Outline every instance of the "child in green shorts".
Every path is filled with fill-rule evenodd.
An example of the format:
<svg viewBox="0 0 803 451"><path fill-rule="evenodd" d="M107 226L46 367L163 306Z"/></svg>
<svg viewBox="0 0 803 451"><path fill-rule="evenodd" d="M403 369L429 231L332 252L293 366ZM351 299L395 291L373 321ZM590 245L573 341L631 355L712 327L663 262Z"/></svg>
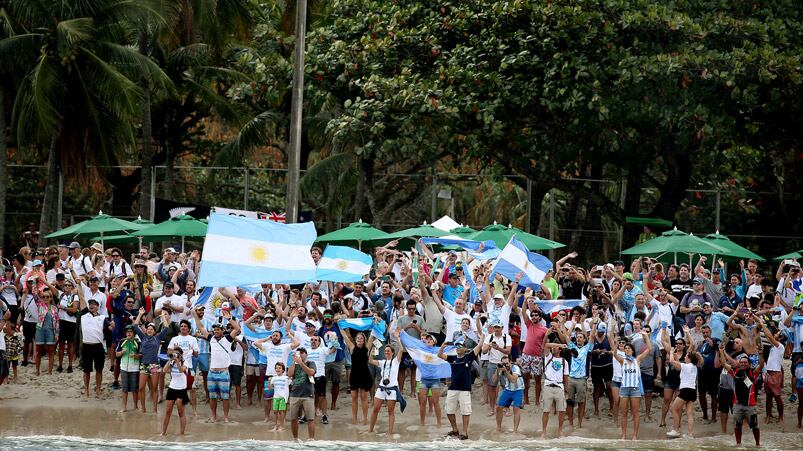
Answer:
<svg viewBox="0 0 803 451"><path fill-rule="evenodd" d="M275 365L276 376L272 377L269 384L270 388L273 392L273 401L272 406L273 410L276 414L276 425L271 429L275 431L285 431L285 426L286 406L289 395L289 379L285 374L285 365L280 362Z"/></svg>

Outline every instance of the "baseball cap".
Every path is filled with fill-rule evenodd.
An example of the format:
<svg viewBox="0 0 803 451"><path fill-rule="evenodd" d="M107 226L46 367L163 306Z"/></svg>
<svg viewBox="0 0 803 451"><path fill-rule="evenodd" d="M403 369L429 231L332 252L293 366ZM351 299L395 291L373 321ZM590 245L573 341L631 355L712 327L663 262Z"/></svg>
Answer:
<svg viewBox="0 0 803 451"><path fill-rule="evenodd" d="M500 319L496 319L491 322L491 326L494 327L503 327L502 321Z"/></svg>
<svg viewBox="0 0 803 451"><path fill-rule="evenodd" d="M77 248L79 249L81 248L80 244L76 241L74 241L70 243L68 247L70 248L68 249L73 249Z"/></svg>
<svg viewBox="0 0 803 451"><path fill-rule="evenodd" d="M58 273L55 275L55 279L58 280L66 280L66 277L64 273Z"/></svg>
<svg viewBox="0 0 803 451"><path fill-rule="evenodd" d="M93 303L97 305L99 305L99 303L96 299L92 298L91 298L87 301L89 304Z"/></svg>
<svg viewBox="0 0 803 451"><path fill-rule="evenodd" d="M605 323L599 323L597 327L597 331L603 333L607 332L607 324Z"/></svg>
<svg viewBox="0 0 803 451"><path fill-rule="evenodd" d="M130 325L125 326L125 330L127 331L129 330L133 331L134 330L134 326L129 324Z"/></svg>
<svg viewBox="0 0 803 451"><path fill-rule="evenodd" d="M623 275L623 279L631 281L634 281L634 279L633 275L629 272L625 272Z"/></svg>
<svg viewBox="0 0 803 451"><path fill-rule="evenodd" d="M168 281L164 283L163 288L174 288L174 283L172 281Z"/></svg>
<svg viewBox="0 0 803 451"><path fill-rule="evenodd" d="M459 341L454 344L455 348L464 348L465 346L464 342L463 341Z"/></svg>
<svg viewBox="0 0 803 451"><path fill-rule="evenodd" d="M98 277L93 275L89 279L90 282L95 281L99 281L99 278Z"/></svg>
<svg viewBox="0 0 803 451"><path fill-rule="evenodd" d="M311 322L307 321L305 324L305 327L315 327L315 324Z"/></svg>
<svg viewBox="0 0 803 451"><path fill-rule="evenodd" d="M164 253L177 253L177 252L174 248L170 247L164 250Z"/></svg>
<svg viewBox="0 0 803 451"><path fill-rule="evenodd" d="M624 262L620 260L617 260L613 262L614 267L615 266L625 266Z"/></svg>
<svg viewBox="0 0 803 451"><path fill-rule="evenodd" d="M693 279L693 284L702 284L703 282L702 278L697 277Z"/></svg>
<svg viewBox="0 0 803 451"><path fill-rule="evenodd" d="M504 295L502 293L498 293L494 295L494 299L504 299Z"/></svg>
<svg viewBox="0 0 803 451"><path fill-rule="evenodd" d="M454 278L455 279L459 278L459 276L455 273L450 273L449 276L450 279Z"/></svg>
<svg viewBox="0 0 803 451"><path fill-rule="evenodd" d="M44 263L41 260L37 259L35 260L33 260L32 265L35 266L40 266Z"/></svg>
<svg viewBox="0 0 803 451"><path fill-rule="evenodd" d="M57 247L61 248L64 247L62 248L66 248L68 247L67 244L63 243L58 243Z"/></svg>

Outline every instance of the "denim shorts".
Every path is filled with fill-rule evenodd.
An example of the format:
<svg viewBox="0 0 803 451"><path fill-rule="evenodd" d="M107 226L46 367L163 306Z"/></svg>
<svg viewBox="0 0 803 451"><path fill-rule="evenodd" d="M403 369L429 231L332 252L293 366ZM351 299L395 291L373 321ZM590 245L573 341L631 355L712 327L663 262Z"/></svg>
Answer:
<svg viewBox="0 0 803 451"><path fill-rule="evenodd" d="M443 385L441 384L440 379L432 378L422 378L420 382L420 388L433 389L442 389Z"/></svg>
<svg viewBox="0 0 803 451"><path fill-rule="evenodd" d="M620 387L619 398L641 398L642 396L641 391L639 387Z"/></svg>
<svg viewBox="0 0 803 451"><path fill-rule="evenodd" d="M52 345L56 343L56 339L53 328L44 329L46 328L38 328L35 333L35 344L40 345Z"/></svg>

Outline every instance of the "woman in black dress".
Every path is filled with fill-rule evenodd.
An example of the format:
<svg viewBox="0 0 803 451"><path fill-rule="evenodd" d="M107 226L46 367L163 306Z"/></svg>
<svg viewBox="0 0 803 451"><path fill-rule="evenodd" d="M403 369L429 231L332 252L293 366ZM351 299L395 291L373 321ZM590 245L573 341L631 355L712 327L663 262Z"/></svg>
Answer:
<svg viewBox="0 0 803 451"><path fill-rule="evenodd" d="M357 424L358 400L362 403L363 424L368 424L368 394L372 388L373 384L373 378L369 369L369 351L372 345L373 336L366 340L365 334L361 332L357 333L353 342L350 336L350 331L345 331L341 329L342 335L345 343L351 355L352 366L349 378L349 386L351 391L352 403L352 424Z"/></svg>

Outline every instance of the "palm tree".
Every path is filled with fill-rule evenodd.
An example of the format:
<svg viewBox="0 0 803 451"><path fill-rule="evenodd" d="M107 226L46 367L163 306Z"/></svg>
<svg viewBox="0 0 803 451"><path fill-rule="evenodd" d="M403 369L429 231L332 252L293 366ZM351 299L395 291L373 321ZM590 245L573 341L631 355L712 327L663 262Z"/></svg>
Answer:
<svg viewBox="0 0 803 451"><path fill-rule="evenodd" d="M12 119L19 146L48 145L46 184L39 233L45 235L53 225L59 169L77 175L86 175L88 164L106 164L114 153L134 143L132 123L142 99L142 91L136 82L141 77L166 90L170 82L156 64L133 47L136 29L134 24L160 18L160 1L131 2L126 0L85 0L80 2L52 1L8 0L7 7L10 15L20 23L25 31L0 41L0 61L30 61L22 71L22 82L16 94Z"/></svg>

